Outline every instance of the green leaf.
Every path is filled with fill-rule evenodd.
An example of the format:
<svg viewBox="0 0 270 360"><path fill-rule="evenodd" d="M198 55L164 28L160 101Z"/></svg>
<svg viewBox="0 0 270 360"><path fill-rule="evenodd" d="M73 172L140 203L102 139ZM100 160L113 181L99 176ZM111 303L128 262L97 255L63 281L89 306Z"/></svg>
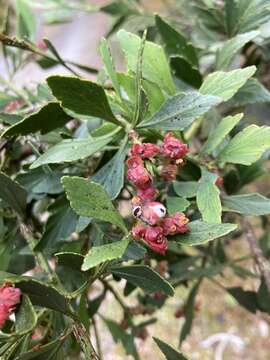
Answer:
<svg viewBox="0 0 270 360"><path fill-rule="evenodd" d="M91 248L86 256L85 256L83 264L81 270L86 271L106 261L117 259L122 257L129 243L129 238L128 238L112 243L100 246L95 246Z"/></svg>
<svg viewBox="0 0 270 360"><path fill-rule="evenodd" d="M242 34L240 34L231 39L227 40L224 44L221 49L218 50L216 58L216 69L219 70L223 69L223 70L227 69L233 60L238 51L247 43L252 40L260 34L260 32L258 31L253 31Z"/></svg>
<svg viewBox="0 0 270 360"><path fill-rule="evenodd" d="M67 195L67 197L70 202L71 206L78 215L90 217L114 224L120 228L125 232L127 232L123 219L114 207L108 195L101 185L90 181L86 179L74 176L74 177L66 176L62 178L62 183Z"/></svg>
<svg viewBox="0 0 270 360"><path fill-rule="evenodd" d="M110 137L105 137L103 138L98 138L90 139L92 138L70 139L64 140L54 146L50 148L43 154L31 165L30 169L36 168L42 165L54 163L55 164L57 163L70 162L86 158L103 149L104 146L109 143L113 139Z"/></svg>
<svg viewBox="0 0 270 360"><path fill-rule="evenodd" d="M240 32L244 32L259 28L263 24L270 20L270 12L268 0L251 0L248 2L245 0L238 0L239 12L240 16L239 23L239 28Z"/></svg>
<svg viewBox="0 0 270 360"><path fill-rule="evenodd" d="M225 24L228 35L231 36L235 33L236 28L238 24L239 18L238 4L237 0L225 0Z"/></svg>
<svg viewBox="0 0 270 360"><path fill-rule="evenodd" d="M198 186L196 199L197 201L198 208L201 213L203 221L210 223L221 223L221 219L222 209L220 198L220 190L215 184L217 178L217 174L212 173L202 169L202 176L199 182Z"/></svg>
<svg viewBox="0 0 270 360"><path fill-rule="evenodd" d="M0 172L0 198L5 201L5 203L15 210L18 214L23 216L25 212L26 208L26 194L27 196L25 189L21 187L18 183L14 181L6 175L4 173Z"/></svg>
<svg viewBox="0 0 270 360"><path fill-rule="evenodd" d="M165 356L167 360L188 360L184 355L170 345L159 339L155 337L153 337L154 340L162 352Z"/></svg>
<svg viewBox="0 0 270 360"><path fill-rule="evenodd" d="M60 360L57 358L51 357L57 354L59 350L62 346L67 338L63 339L62 334L60 337L55 340L52 341L45 345L39 347L35 349L32 349L16 358L16 360Z"/></svg>
<svg viewBox="0 0 270 360"><path fill-rule="evenodd" d="M257 301L262 311L266 312L266 313L270 314L270 294L267 287L264 279L262 277L261 282L261 283L257 293Z"/></svg>
<svg viewBox="0 0 270 360"><path fill-rule="evenodd" d="M63 174L57 171L50 172L43 171L45 170L41 167L37 169L30 170L26 173L20 174L16 177L16 181L25 188L28 193L40 194L44 193L49 194L58 194L64 191L60 181Z"/></svg>
<svg viewBox="0 0 270 360"><path fill-rule="evenodd" d="M173 239L174 240L181 244L190 245L190 246L203 244L220 237L224 236L233 231L237 228L236 224L225 223L219 224L212 224L204 222L200 220L196 220L189 223L189 227L190 231L188 233L175 236Z"/></svg>
<svg viewBox="0 0 270 360"><path fill-rule="evenodd" d="M53 102L46 105L38 111L24 118L23 119L7 129L2 135L2 137L10 137L16 135L26 135L40 131L43 135L59 127L61 127L71 120L72 118L65 113L58 103Z"/></svg>
<svg viewBox="0 0 270 360"><path fill-rule="evenodd" d="M191 331L194 313L195 301L199 288L201 281L200 279L193 287L190 292L186 303L184 307L185 321L181 330L180 337L180 345L184 341L190 332Z"/></svg>
<svg viewBox="0 0 270 360"><path fill-rule="evenodd" d="M36 31L36 26L37 28L35 17L30 8L25 0L16 0L17 23L17 32L18 36L22 38L27 37L33 39L34 39Z"/></svg>
<svg viewBox="0 0 270 360"><path fill-rule="evenodd" d="M108 44L106 39L102 37L100 45L100 50L102 58L105 68L106 72L109 77L116 92L119 98L121 98L121 94L120 87L118 80L118 78L113 62Z"/></svg>
<svg viewBox="0 0 270 360"><path fill-rule="evenodd" d="M119 324L112 320L107 319L103 317L102 319L103 319L111 333L115 343L121 342L125 350L127 355L132 355L135 359L139 359L134 340L134 336L126 332L123 329Z"/></svg>
<svg viewBox="0 0 270 360"><path fill-rule="evenodd" d="M197 67L198 65L198 59L196 51L193 45L181 34L177 31L159 16L157 15L155 16L156 24L157 28L160 34L165 45L166 50L169 55L179 55L189 62L191 64Z"/></svg>
<svg viewBox="0 0 270 360"><path fill-rule="evenodd" d="M201 151L204 153L206 153L210 154L222 143L225 138L229 133L242 118L244 114L241 114L243 113L232 116L228 116L222 119L214 131L210 133L209 137L208 138Z"/></svg>
<svg viewBox="0 0 270 360"><path fill-rule="evenodd" d="M223 204L226 208L225 210L239 213L247 215L256 215L254 216L266 215L270 213L270 199L267 198L257 193L253 193L251 194L224 196L223 199Z"/></svg>
<svg viewBox="0 0 270 360"><path fill-rule="evenodd" d="M114 123L119 124L118 120L114 116L108 102L104 89L99 85L90 81L73 77L57 76L52 76L47 79L48 84L51 89L54 96L61 102L62 106L78 114L82 115L98 117Z"/></svg>
<svg viewBox="0 0 270 360"><path fill-rule="evenodd" d="M22 298L18 312L16 314L16 321L15 325L16 325L15 329L16 333L19 333L20 335L25 334L29 332L33 329L35 328L37 321L37 316L32 304L28 296L23 294Z"/></svg>
<svg viewBox="0 0 270 360"><path fill-rule="evenodd" d="M174 75L186 83L196 88L199 88L202 83L202 76L199 71L198 69L193 66L183 58L175 55L170 58L171 59L170 63L173 70Z"/></svg>
<svg viewBox="0 0 270 360"><path fill-rule="evenodd" d="M218 71L211 74L207 76L199 90L203 94L207 94L216 96L220 97L225 101L229 100L246 82L256 71L256 66L251 66L243 69L238 69L227 72Z"/></svg>
<svg viewBox="0 0 270 360"><path fill-rule="evenodd" d="M225 289L230 293L230 294L238 303L249 311L253 313L256 313L256 311L259 307L257 301L256 293L252 291L246 291L244 290L240 287L233 287Z"/></svg>
<svg viewBox="0 0 270 360"><path fill-rule="evenodd" d="M168 212L171 215L177 212L182 212L186 210L189 207L190 203L189 201L182 197L167 197L166 203Z"/></svg>
<svg viewBox="0 0 270 360"><path fill-rule="evenodd" d="M0 115L0 119L4 124L13 125L16 123L20 122L23 118L21 115L7 113L1 112Z"/></svg>
<svg viewBox="0 0 270 360"><path fill-rule="evenodd" d="M188 181L184 182L180 181L175 181L174 180L173 185L174 190L178 196L189 198L195 197L197 192L198 183L194 181Z"/></svg>
<svg viewBox="0 0 270 360"><path fill-rule="evenodd" d="M47 222L45 227L45 231L37 246L36 245L36 250L40 251L46 254L53 254L54 252L59 250L59 248L63 242L65 240L75 231L78 219L77 215L69 206L68 202L64 199L59 199L48 209L52 212Z"/></svg>
<svg viewBox="0 0 270 360"><path fill-rule="evenodd" d="M260 127L256 125L250 125L236 135L226 146L219 155L219 160L221 161L246 165L250 165L259 159L262 155L270 146L270 127L264 126Z"/></svg>
<svg viewBox="0 0 270 360"><path fill-rule="evenodd" d="M65 314L69 314L68 302L64 295L59 292L55 287L46 283L27 276L23 276L15 275L7 273L0 271L0 283L4 283L9 282L14 284L21 289L22 293L27 294L33 304L51 309Z"/></svg>
<svg viewBox="0 0 270 360"><path fill-rule="evenodd" d="M198 92L193 91L186 93L179 93L174 96L167 99L165 103L161 106L160 110L151 117L140 123L138 127L153 127L165 130L169 130L173 129L182 130L191 124L194 120L208 111L212 107L218 104L222 100L218 97L209 95L203 95Z"/></svg>
<svg viewBox="0 0 270 360"><path fill-rule="evenodd" d="M91 179L95 182L100 183L109 195L112 200L116 198L120 192L123 187L124 183L125 163L124 163L127 152L126 140L123 144L113 158L96 173L94 175Z"/></svg>
<svg viewBox="0 0 270 360"><path fill-rule="evenodd" d="M262 103L270 102L270 93L258 80L254 78L250 78L238 91L232 98L229 102L228 105L229 106L237 107L249 104Z"/></svg>
<svg viewBox="0 0 270 360"><path fill-rule="evenodd" d="M57 263L59 266L63 266L79 271L81 271L81 267L83 263L84 257L84 256L78 253L72 252L60 252L53 255L57 258Z"/></svg>
<svg viewBox="0 0 270 360"><path fill-rule="evenodd" d="M147 41L145 45L143 57L143 67L142 69L143 77L148 80L155 83L162 89L166 91L167 93L172 95L175 91L175 87L171 75L169 65L162 47L154 43ZM117 35L126 58L127 59L128 69L136 73L137 62L139 49L140 48L141 40L138 36L128 32L124 30L120 30Z"/></svg>
<svg viewBox="0 0 270 360"><path fill-rule="evenodd" d="M114 267L111 269L112 273L120 277L125 279L134 285L139 287L145 291L146 293L161 292L168 296L173 296L174 290L172 286L162 277L156 272L148 266L140 265L134 265L130 266L124 266Z"/></svg>

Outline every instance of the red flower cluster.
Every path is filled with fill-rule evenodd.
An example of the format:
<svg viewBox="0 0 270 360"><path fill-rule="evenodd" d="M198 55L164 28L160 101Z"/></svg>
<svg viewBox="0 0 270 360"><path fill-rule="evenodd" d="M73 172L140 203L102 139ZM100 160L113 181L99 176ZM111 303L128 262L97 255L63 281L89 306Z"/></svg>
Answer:
<svg viewBox="0 0 270 360"><path fill-rule="evenodd" d="M20 301L21 292L20 289L14 287L8 284L6 284L1 287L0 288L0 330L4 325L5 323L11 313L15 308L15 307Z"/></svg>
<svg viewBox="0 0 270 360"><path fill-rule="evenodd" d="M131 149L131 156L126 160L127 170L127 178L137 189L137 195L132 199L133 209L133 213L135 217L143 221L132 228L132 234L135 239L143 239L153 251L164 255L168 247L168 243L167 236L188 232L188 220L183 213L176 213L172 216L166 216L166 209L163 204L154 201L159 193L153 184L153 180L152 176L146 168L144 162L145 158L152 160L155 156L160 155L163 162L163 168L160 176L167 181L171 181L175 179L177 171L177 165L182 162L180 160L188 151L188 146L176 138L170 133L165 135L163 143L159 146L155 144L147 143L139 143L135 132L131 138L135 143Z"/></svg>

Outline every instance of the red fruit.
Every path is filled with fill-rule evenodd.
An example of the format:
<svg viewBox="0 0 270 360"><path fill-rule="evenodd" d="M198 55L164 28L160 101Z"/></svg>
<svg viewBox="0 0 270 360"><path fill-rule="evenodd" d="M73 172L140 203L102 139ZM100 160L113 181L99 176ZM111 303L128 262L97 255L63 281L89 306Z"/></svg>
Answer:
<svg viewBox="0 0 270 360"><path fill-rule="evenodd" d="M0 306L0 330L4 325L9 316L10 312L10 308L6 305L1 303Z"/></svg>
<svg viewBox="0 0 270 360"><path fill-rule="evenodd" d="M146 187L142 188L139 188L137 194L139 198L143 201L154 201L157 196L158 192L154 185L151 184L153 183L148 183Z"/></svg>
<svg viewBox="0 0 270 360"><path fill-rule="evenodd" d="M161 173L161 177L166 181L171 181L175 180L177 173L177 165L175 164L167 164L163 166Z"/></svg>
<svg viewBox="0 0 270 360"><path fill-rule="evenodd" d="M133 156L129 157L126 161L126 164L128 168L128 169L133 168L135 168L139 166L143 166L143 161L140 156Z"/></svg>
<svg viewBox="0 0 270 360"><path fill-rule="evenodd" d="M174 315L176 319L177 318L180 318L184 316L184 310L181 308L180 308L176 310Z"/></svg>
<svg viewBox="0 0 270 360"><path fill-rule="evenodd" d="M189 219L184 215L186 214L178 212L173 215L165 218L164 218L160 224L163 229L165 235L173 235L183 233L185 233L189 231L188 225Z"/></svg>
<svg viewBox="0 0 270 360"><path fill-rule="evenodd" d="M166 209L164 205L159 202L152 201L154 202L148 202L143 205L141 211L142 209L141 220L143 221L150 225L157 225L166 214Z"/></svg>
<svg viewBox="0 0 270 360"><path fill-rule="evenodd" d="M189 150L187 144L182 143L181 141L174 137L172 133L167 133L164 138L163 143L161 147L161 154L165 157L167 157L175 160L183 157L187 154Z"/></svg>
<svg viewBox="0 0 270 360"><path fill-rule="evenodd" d="M142 224L140 224L136 225L136 226L132 228L132 235L134 239L143 239L145 237L146 227L147 229L146 225Z"/></svg>
<svg viewBox="0 0 270 360"><path fill-rule="evenodd" d="M140 188L141 187L143 187L150 182L152 181L151 176L144 166L143 165L139 165L135 167L133 167L128 169L127 174L127 179L131 182L136 186Z"/></svg>
<svg viewBox="0 0 270 360"><path fill-rule="evenodd" d="M167 243L167 239L164 235L163 230L161 227L157 226L158 227L147 227L144 238L145 240L148 244L151 249L155 252L165 255L168 245Z"/></svg>
<svg viewBox="0 0 270 360"><path fill-rule="evenodd" d="M221 187L223 184L223 178L221 176L217 176L219 177L216 179L215 185L219 187Z"/></svg>
<svg viewBox="0 0 270 360"><path fill-rule="evenodd" d="M131 154L134 156L139 156L143 159L147 159L151 158L155 156L159 153L160 149L159 146L156 145L151 143L143 143L141 144L134 144L131 149Z"/></svg>
<svg viewBox="0 0 270 360"><path fill-rule="evenodd" d="M12 101L7 104L4 108L4 112L8 112L8 113L16 110L22 107L23 103L22 101L16 100L14 101Z"/></svg>
<svg viewBox="0 0 270 360"><path fill-rule="evenodd" d="M19 288L16 288L10 285L6 284L7 285L3 285L0 289L0 304L3 304L10 308L12 308L20 302L20 300L21 292Z"/></svg>

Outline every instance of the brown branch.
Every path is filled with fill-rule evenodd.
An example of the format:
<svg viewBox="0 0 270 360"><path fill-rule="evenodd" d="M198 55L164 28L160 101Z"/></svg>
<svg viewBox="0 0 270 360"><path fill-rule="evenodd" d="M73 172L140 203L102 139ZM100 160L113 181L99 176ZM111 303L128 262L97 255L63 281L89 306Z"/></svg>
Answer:
<svg viewBox="0 0 270 360"><path fill-rule="evenodd" d="M261 249L258 243L258 241L253 229L250 223L247 219L243 218L241 221L242 226L245 231L247 241L248 241L252 254L256 263L258 267L258 269L261 275L264 279L269 293L270 293L270 262L265 258Z"/></svg>

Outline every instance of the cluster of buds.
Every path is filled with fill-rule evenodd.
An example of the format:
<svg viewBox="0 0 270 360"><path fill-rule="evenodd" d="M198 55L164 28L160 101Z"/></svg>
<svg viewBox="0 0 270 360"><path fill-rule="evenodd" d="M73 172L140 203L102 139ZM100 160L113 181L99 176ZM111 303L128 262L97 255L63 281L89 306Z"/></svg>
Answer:
<svg viewBox="0 0 270 360"><path fill-rule="evenodd" d="M1 287L0 288L0 329L3 327L6 321L14 310L16 306L20 301L21 292L20 289L16 288L9 284L6 284Z"/></svg>
<svg viewBox="0 0 270 360"><path fill-rule="evenodd" d="M167 133L164 138L163 142L160 146L150 143L140 143L133 133L133 141L135 142L132 146L130 155L126 162L127 168L127 179L133 184L137 191L137 195L132 198L133 214L140 221L132 230L132 236L136 239L145 241L152 250L165 256L168 245L168 241L167 236L188 232L188 220L183 213L176 213L171 216L166 216L166 209L164 205L154 200L158 197L158 192L153 183L153 176L147 169L145 165L145 161L152 161L157 155L161 159L163 167L161 173L162 180L170 181L176 178L177 166L183 162L183 158L188 152L188 146L173 136L173 133Z"/></svg>

